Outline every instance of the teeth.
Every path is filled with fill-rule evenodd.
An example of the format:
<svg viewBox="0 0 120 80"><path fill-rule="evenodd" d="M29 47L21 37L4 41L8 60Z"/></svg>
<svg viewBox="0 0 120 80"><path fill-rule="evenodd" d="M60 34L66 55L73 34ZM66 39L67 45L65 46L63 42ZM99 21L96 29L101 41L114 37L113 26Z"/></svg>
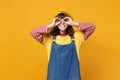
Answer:
<svg viewBox="0 0 120 80"><path fill-rule="evenodd" d="M61 25L62 28L65 26Z"/></svg>

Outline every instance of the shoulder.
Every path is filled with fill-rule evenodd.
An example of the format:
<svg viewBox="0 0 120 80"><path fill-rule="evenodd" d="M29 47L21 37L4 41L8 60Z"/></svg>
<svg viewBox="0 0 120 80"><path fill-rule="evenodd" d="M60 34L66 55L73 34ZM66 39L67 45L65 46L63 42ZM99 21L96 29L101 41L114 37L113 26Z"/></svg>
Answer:
<svg viewBox="0 0 120 80"><path fill-rule="evenodd" d="M50 34L44 34L43 37L43 45L45 45L49 44L52 40L53 36Z"/></svg>
<svg viewBox="0 0 120 80"><path fill-rule="evenodd" d="M85 42L83 33L81 32L83 31L75 31L74 33L75 41L77 42L81 42L79 43Z"/></svg>

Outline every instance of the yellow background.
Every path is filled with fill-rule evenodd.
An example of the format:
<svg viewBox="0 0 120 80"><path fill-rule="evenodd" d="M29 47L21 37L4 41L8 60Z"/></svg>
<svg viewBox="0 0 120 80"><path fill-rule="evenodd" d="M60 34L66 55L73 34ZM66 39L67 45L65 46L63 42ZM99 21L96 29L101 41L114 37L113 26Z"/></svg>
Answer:
<svg viewBox="0 0 120 80"><path fill-rule="evenodd" d="M39 43L34 39L31 37L30 32L31 29L37 26L48 24L50 24L53 18L53 14L56 9L61 8L67 9L72 15L74 19L74 21L82 22L86 22L87 21L92 23L96 25L96 29L94 33L92 35L81 48L80 55L81 60L80 64L81 70L81 74L82 80L120 80L120 26L120 1L118 0L0 0L0 80L44 80L46 79L47 65L47 58L45 48Z"/></svg>

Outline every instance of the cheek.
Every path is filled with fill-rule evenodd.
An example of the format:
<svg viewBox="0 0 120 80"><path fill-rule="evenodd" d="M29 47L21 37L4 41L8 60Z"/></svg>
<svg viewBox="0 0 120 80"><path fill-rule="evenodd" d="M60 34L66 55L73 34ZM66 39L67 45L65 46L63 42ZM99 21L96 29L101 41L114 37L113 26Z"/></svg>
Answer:
<svg viewBox="0 0 120 80"><path fill-rule="evenodd" d="M68 25L65 25L65 29L67 29Z"/></svg>

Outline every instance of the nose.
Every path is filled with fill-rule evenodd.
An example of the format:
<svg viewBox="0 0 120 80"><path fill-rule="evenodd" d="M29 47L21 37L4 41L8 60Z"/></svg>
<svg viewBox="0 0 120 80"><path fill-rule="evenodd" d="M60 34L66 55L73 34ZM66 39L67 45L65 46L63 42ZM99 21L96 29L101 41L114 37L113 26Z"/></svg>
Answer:
<svg viewBox="0 0 120 80"><path fill-rule="evenodd" d="M65 24L65 22L63 18L61 21L61 24Z"/></svg>

